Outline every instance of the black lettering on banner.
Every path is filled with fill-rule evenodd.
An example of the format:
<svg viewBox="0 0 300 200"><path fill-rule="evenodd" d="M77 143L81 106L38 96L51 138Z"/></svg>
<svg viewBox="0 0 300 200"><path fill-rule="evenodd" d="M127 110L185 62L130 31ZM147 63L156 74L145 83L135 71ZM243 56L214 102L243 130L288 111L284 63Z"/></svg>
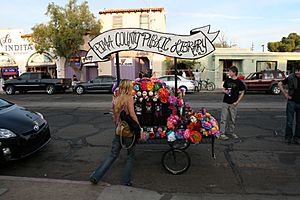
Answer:
<svg viewBox="0 0 300 200"><path fill-rule="evenodd" d="M150 34L146 32L142 33L141 34L141 35L143 38L142 46L145 46L145 42L149 43L148 42L151 37L151 34Z"/></svg>
<svg viewBox="0 0 300 200"><path fill-rule="evenodd" d="M111 36L108 36L108 38L103 38L103 40L100 40L98 43L94 44L93 49L97 50L100 54L101 54L108 50L110 51L113 47L113 39L112 41Z"/></svg>
<svg viewBox="0 0 300 200"><path fill-rule="evenodd" d="M175 44L171 47L170 52L174 53L175 52L178 56L182 56L185 53L191 52L194 56L199 55L203 55L207 52L206 39L204 38L202 39L198 39L194 41L183 41L179 39Z"/></svg>

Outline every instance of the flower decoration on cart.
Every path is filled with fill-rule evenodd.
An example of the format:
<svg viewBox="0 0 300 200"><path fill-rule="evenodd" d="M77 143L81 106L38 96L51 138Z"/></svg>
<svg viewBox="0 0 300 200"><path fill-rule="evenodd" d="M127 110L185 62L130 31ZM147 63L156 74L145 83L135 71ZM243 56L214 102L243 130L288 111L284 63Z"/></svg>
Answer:
<svg viewBox="0 0 300 200"><path fill-rule="evenodd" d="M183 100L185 94L183 90L178 89L176 97L174 88L167 88L165 84L162 80L155 78L139 78L134 80L132 84L134 101L135 101L135 111L140 123L143 128L141 136L141 139L145 141L153 139L166 139L170 142L184 139L189 140L193 143L197 143L201 142L202 138L210 136L219 137L219 128L217 120L204 108L196 112ZM115 89L113 94L117 95L117 89Z"/></svg>

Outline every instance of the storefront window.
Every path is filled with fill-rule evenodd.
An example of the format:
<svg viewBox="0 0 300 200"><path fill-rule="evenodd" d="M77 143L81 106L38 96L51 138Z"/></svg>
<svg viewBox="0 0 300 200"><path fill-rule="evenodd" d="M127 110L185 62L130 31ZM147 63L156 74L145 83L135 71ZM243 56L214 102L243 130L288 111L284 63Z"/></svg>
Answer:
<svg viewBox="0 0 300 200"><path fill-rule="evenodd" d="M277 68L277 62L275 61L257 61L256 66L256 71L259 71L257 72L264 70L276 70Z"/></svg>

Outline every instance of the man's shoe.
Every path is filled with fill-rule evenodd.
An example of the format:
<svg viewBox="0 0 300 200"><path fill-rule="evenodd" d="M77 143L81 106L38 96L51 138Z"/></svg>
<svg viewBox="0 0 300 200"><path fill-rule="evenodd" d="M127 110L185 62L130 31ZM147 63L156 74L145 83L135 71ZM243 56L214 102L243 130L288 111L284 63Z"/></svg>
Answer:
<svg viewBox="0 0 300 200"><path fill-rule="evenodd" d="M90 182L93 184L97 184L99 182L95 179L97 178L91 177L90 178Z"/></svg>
<svg viewBox="0 0 300 200"><path fill-rule="evenodd" d="M230 138L224 134L221 134L219 138L223 140L228 140Z"/></svg>
<svg viewBox="0 0 300 200"><path fill-rule="evenodd" d="M238 135L237 135L234 133L231 134L232 138L237 139L239 138Z"/></svg>
<svg viewBox="0 0 300 200"><path fill-rule="evenodd" d="M285 143L290 144L291 144L292 140L291 138L285 138Z"/></svg>

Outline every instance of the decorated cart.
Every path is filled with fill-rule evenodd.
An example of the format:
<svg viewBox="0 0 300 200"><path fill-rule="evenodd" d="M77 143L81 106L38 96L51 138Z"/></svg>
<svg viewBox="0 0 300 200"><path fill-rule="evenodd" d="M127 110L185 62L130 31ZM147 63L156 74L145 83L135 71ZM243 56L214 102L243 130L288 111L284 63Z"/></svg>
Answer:
<svg viewBox="0 0 300 200"><path fill-rule="evenodd" d="M156 141L164 141L170 145L170 149L163 154L162 159L162 166L169 172L173 174L180 174L186 171L190 165L190 156L185 150L191 143L198 144L205 140L211 144L212 156L215 157L214 148L215 137L218 137L219 129L217 120L204 108L194 111L184 99L185 91L177 90L177 58L184 58L193 59L203 57L214 51L214 47L211 42L217 37L219 32L209 33L210 26L205 26L191 31L189 36L176 35L151 31L150 30L129 28L127 29L116 29L110 30L101 34L88 43L91 48L85 59L91 62L103 61L107 60L110 54L116 53L116 69L118 82L114 88L117 88L120 80L119 59L118 51L131 50L152 52L174 57L175 75L175 88L168 88L162 80L154 78L149 78L135 79L132 86L135 109L136 114L142 127L142 131L140 143L153 143ZM118 96L118 90L114 89L114 95Z"/></svg>

